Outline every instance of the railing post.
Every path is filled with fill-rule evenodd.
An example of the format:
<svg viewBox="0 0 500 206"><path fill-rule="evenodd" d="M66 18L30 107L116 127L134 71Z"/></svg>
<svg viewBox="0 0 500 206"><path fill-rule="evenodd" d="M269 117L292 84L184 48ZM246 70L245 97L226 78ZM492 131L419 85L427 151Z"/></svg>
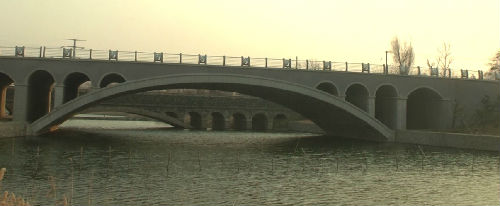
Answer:
<svg viewBox="0 0 500 206"><path fill-rule="evenodd" d="M42 46L40 46L39 57L40 59L42 56Z"/></svg>
<svg viewBox="0 0 500 206"><path fill-rule="evenodd" d="M92 49L90 49L89 52L89 59L92 60Z"/></svg>
<svg viewBox="0 0 500 206"><path fill-rule="evenodd" d="M268 68L268 58L266 56L265 61L265 68Z"/></svg>
<svg viewBox="0 0 500 206"><path fill-rule="evenodd" d="M346 65L345 70L347 73L348 71L348 62L345 62L345 67Z"/></svg>
<svg viewBox="0 0 500 206"><path fill-rule="evenodd" d="M298 68L298 56L296 56L296 63L295 66L297 70Z"/></svg>
<svg viewBox="0 0 500 206"><path fill-rule="evenodd" d="M42 57L45 58L46 54L45 56L46 51L46 47L44 45L43 49L43 53Z"/></svg>
<svg viewBox="0 0 500 206"><path fill-rule="evenodd" d="M306 70L310 69L309 68L309 60L306 60Z"/></svg>
<svg viewBox="0 0 500 206"><path fill-rule="evenodd" d="M451 69L448 69L448 75L450 79L451 77Z"/></svg>
<svg viewBox="0 0 500 206"><path fill-rule="evenodd" d="M134 52L134 58L135 56L134 61L137 62L137 51Z"/></svg>
<svg viewBox="0 0 500 206"><path fill-rule="evenodd" d="M244 60L243 62L244 58L245 57L241 56L241 66L245 65L244 64Z"/></svg>
<svg viewBox="0 0 500 206"><path fill-rule="evenodd" d="M417 66L418 73L417 73L419 77L421 75L421 71L420 66Z"/></svg>
<svg viewBox="0 0 500 206"><path fill-rule="evenodd" d="M224 54L223 59L223 66L226 66L226 56Z"/></svg>

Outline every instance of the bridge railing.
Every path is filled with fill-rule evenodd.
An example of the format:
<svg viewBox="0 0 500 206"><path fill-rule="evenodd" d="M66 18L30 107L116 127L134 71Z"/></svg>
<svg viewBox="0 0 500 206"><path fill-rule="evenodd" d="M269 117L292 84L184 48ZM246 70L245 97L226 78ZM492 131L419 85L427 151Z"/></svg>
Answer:
<svg viewBox="0 0 500 206"><path fill-rule="evenodd" d="M105 50L79 49L73 51L71 47L32 47L17 46L13 47L0 47L0 56L7 56L41 58L58 58L115 61L145 62L164 63L193 64L202 64L219 66L250 67L274 69L290 69L352 72L397 75L426 76L440 78L483 79L484 76L482 70L462 70L430 68L417 66L406 69L393 65L386 65L363 63L354 63L330 61L306 60L296 58L253 58L246 56L209 56L205 54L193 54L152 52Z"/></svg>

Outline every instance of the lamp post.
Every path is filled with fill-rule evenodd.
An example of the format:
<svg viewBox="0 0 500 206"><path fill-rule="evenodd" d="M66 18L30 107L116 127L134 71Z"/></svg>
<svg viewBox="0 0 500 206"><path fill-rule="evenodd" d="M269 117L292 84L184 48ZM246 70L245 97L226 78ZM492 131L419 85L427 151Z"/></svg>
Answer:
<svg viewBox="0 0 500 206"><path fill-rule="evenodd" d="M76 53L76 49L78 48L82 49L85 47L77 47L76 44L77 41L85 41L87 40L73 39L66 39L69 40L73 41L73 46L66 46L68 47L72 47L73 49L72 54L73 52L72 57L74 60Z"/></svg>
<svg viewBox="0 0 500 206"><path fill-rule="evenodd" d="M385 54L385 72L387 75L388 71L388 53L393 53L391 51L387 51L386 49Z"/></svg>

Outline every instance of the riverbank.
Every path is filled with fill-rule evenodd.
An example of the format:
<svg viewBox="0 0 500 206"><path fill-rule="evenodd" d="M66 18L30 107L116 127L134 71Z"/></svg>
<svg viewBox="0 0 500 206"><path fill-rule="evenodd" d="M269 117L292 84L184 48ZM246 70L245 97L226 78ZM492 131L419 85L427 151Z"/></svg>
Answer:
<svg viewBox="0 0 500 206"><path fill-rule="evenodd" d="M472 134L456 133L436 132L428 131L406 130L400 130L396 132L395 142L400 143L418 144L425 145L445 147L482 150L491 151L500 151L500 136L496 135L488 135Z"/></svg>

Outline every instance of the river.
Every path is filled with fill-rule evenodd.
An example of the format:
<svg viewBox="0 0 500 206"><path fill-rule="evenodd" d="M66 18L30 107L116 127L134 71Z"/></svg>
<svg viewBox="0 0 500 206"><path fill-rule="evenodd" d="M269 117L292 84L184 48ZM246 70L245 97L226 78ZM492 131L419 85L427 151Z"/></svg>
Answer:
<svg viewBox="0 0 500 206"><path fill-rule="evenodd" d="M72 205L276 205L383 205L390 204L419 205L423 204L442 205L499 205L500 198L499 154L494 152L388 143L378 143L299 133L260 133L256 132L175 130L161 123L148 121L68 120L57 131L44 136L0 139L0 166L8 169L1 185L0 191L7 190L28 199L33 203L45 205L60 203L65 195Z"/></svg>

